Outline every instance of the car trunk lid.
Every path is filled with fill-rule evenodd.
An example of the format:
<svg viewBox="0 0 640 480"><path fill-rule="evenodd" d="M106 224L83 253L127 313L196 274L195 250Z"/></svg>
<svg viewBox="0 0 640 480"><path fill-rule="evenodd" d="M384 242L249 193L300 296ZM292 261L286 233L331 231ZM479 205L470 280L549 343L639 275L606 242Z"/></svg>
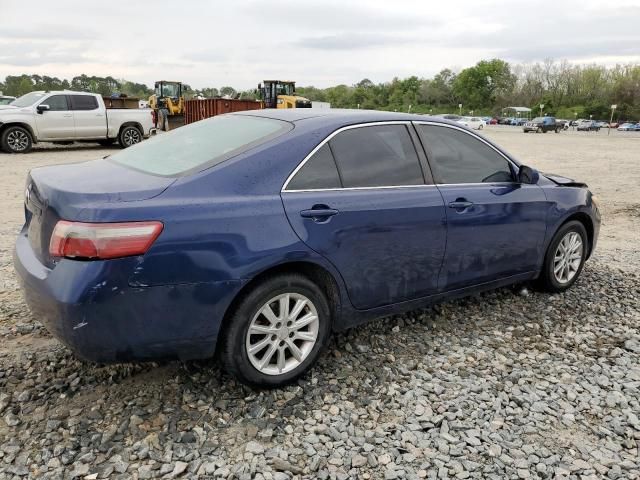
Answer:
<svg viewBox="0 0 640 480"><path fill-rule="evenodd" d="M31 171L28 177L25 192L25 228L30 244L39 260L50 268L54 264L49 255L49 243L52 231L59 220L80 221L92 221L92 212L109 204L140 201L152 198L160 194L174 182L175 178L155 176L132 170L104 159L84 163L38 168Z"/></svg>

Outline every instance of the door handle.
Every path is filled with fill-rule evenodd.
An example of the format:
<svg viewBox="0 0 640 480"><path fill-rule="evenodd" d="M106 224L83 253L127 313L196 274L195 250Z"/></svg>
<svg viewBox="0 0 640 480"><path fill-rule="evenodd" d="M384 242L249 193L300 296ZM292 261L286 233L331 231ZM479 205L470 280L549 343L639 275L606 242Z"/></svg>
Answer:
<svg viewBox="0 0 640 480"><path fill-rule="evenodd" d="M450 208L459 209L465 209L471 207L474 203L463 199L456 199L458 200L449 203L448 205Z"/></svg>
<svg viewBox="0 0 640 480"><path fill-rule="evenodd" d="M62 116L65 118L70 118L74 115L70 114L66 114Z"/></svg>
<svg viewBox="0 0 640 480"><path fill-rule="evenodd" d="M311 209L303 210L299 213L304 218L310 218L317 222L321 223L327 221L331 217L339 213L339 211L335 209L330 208L325 205L316 205Z"/></svg>

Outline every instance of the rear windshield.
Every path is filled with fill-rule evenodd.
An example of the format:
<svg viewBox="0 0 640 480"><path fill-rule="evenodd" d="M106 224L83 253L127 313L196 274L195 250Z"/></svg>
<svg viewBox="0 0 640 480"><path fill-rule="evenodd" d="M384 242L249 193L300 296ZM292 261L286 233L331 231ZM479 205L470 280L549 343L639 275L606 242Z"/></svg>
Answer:
<svg viewBox="0 0 640 480"><path fill-rule="evenodd" d="M294 128L290 123L272 119L240 115L222 115L181 127L168 133L160 133L156 136L112 155L110 159L119 164L147 173L164 176L180 176L206 169L288 131Z"/></svg>

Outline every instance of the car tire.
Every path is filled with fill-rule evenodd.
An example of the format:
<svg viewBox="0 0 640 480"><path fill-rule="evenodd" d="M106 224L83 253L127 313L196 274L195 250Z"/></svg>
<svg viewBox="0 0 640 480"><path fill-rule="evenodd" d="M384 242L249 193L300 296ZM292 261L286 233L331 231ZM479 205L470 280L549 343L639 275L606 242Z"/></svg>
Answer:
<svg viewBox="0 0 640 480"><path fill-rule="evenodd" d="M3 132L0 141L0 143L2 150L8 153L27 153L32 149L33 141L31 134L28 130L20 126L8 126Z"/></svg>
<svg viewBox="0 0 640 480"><path fill-rule="evenodd" d="M560 227L550 243L546 253L542 270L538 279L538 284L543 290L554 293L563 292L572 286L581 274L587 255L589 246L587 233L583 224L578 221L569 221Z"/></svg>
<svg viewBox="0 0 640 480"><path fill-rule="evenodd" d="M544 131L543 130L541 127L539 127L536 129L536 133L540 133Z"/></svg>
<svg viewBox="0 0 640 480"><path fill-rule="evenodd" d="M482 130L483 129L483 125L481 123L478 128L478 130Z"/></svg>
<svg viewBox="0 0 640 480"><path fill-rule="evenodd" d="M222 334L220 356L225 369L243 383L253 387L274 388L290 384L301 376L315 363L328 340L331 330L331 310L325 293L307 277L297 274L285 274L268 279L252 289L240 300L227 322ZM296 311L301 305L301 311Z"/></svg>
<svg viewBox="0 0 640 480"><path fill-rule="evenodd" d="M118 136L118 141L121 148L127 148L131 146L141 142L143 138L142 132L138 128L134 126L124 126L121 130Z"/></svg>

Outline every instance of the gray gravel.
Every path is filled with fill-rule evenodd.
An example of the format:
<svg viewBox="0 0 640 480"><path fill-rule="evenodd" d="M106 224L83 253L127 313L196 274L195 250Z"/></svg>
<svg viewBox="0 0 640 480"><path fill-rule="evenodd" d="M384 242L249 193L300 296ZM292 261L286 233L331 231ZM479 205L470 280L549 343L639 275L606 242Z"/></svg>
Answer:
<svg viewBox="0 0 640 480"><path fill-rule="evenodd" d="M636 273L622 273L597 260L589 263L580 282L566 294L552 296L527 289L506 289L420 311L381 320L336 337L317 368L299 384L282 390L266 392L248 390L221 373L214 361L206 362L101 366L81 363L54 341L0 354L0 478L192 478L197 477L251 479L328 478L640 478L638 443L640 439L640 279ZM37 329L15 337L48 337Z"/></svg>
<svg viewBox="0 0 640 480"><path fill-rule="evenodd" d="M83 147L60 150L42 149L22 158L0 155L0 160L9 159L0 178L0 479L91 479L206 478L269 479L521 478L640 479L640 271L638 181L638 142L623 137L517 135L515 131L487 129L486 133L524 160L544 170L586 179L602 200L606 214L598 250L574 288L561 296L540 293L531 288L507 288L429 309L380 320L335 337L317 367L296 386L270 392L248 390L220 372L216 361L102 366L82 363L53 339L25 309L11 266L11 246L22 221L21 204L26 170L34 165L98 157L109 152Z"/></svg>

